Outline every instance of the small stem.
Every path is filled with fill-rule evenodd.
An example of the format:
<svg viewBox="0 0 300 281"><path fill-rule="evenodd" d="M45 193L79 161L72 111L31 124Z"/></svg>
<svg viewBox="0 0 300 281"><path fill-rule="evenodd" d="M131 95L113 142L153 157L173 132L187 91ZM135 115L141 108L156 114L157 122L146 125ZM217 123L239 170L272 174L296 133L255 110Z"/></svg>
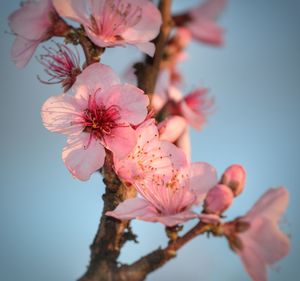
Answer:
<svg viewBox="0 0 300 281"><path fill-rule="evenodd" d="M145 279L148 274L163 266L163 265L176 256L177 251L187 243L196 237L206 232L209 232L214 226L209 224L205 224L200 221L197 225L190 230L184 235L174 240L170 240L169 244L166 248L162 249L158 249L143 257L134 263L130 265L125 265L120 268L120 280L141 281Z"/></svg>

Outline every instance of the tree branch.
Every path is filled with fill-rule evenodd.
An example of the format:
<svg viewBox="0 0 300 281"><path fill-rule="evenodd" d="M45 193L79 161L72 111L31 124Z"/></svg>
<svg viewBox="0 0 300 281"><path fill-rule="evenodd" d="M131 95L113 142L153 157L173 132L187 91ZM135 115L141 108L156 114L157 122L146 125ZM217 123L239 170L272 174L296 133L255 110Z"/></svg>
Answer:
<svg viewBox="0 0 300 281"><path fill-rule="evenodd" d="M145 63L138 63L135 65L137 78L138 80L138 85L150 98L154 91L157 78L160 67L160 63L163 55L164 49L166 45L172 25L171 8L172 0L161 0L159 6L161 13L163 22L161 28L159 36L154 40L155 46L156 46L156 50L153 58L147 57L146 56Z"/></svg>
<svg viewBox="0 0 300 281"><path fill-rule="evenodd" d="M184 235L175 240L171 240L166 248L162 249L158 249L147 255L141 258L137 261L131 265L125 265L120 268L120 280L141 281L145 279L148 274L154 271L162 266L170 260L176 256L176 252L187 243L196 237L206 232L212 231L216 226L200 222L190 230Z"/></svg>

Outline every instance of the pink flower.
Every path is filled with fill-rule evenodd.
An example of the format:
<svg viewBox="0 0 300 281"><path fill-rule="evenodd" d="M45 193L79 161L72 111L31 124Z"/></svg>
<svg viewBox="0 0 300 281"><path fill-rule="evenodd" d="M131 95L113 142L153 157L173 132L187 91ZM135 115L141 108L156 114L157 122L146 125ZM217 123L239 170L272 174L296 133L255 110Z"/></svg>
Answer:
<svg viewBox="0 0 300 281"><path fill-rule="evenodd" d="M129 155L123 159L118 156L120 155L114 155L114 163L116 172L123 181L133 184L137 184L137 182L141 181L145 182L153 180L153 177L161 176L165 178L171 170L186 166L187 164L185 156L183 152L170 142L159 140L159 135L154 119L149 119L143 123L136 129L137 139L136 145Z"/></svg>
<svg viewBox="0 0 300 281"><path fill-rule="evenodd" d="M78 22L83 25L88 36L97 46L104 47L109 47L119 45L132 44L149 55L153 56L155 49L154 43L149 42L157 36L162 22L160 12L154 4L147 0L96 0L88 1L66 0L52 0L57 11L62 17L66 17Z"/></svg>
<svg viewBox="0 0 300 281"><path fill-rule="evenodd" d="M174 115L167 118L158 125L161 140L165 140L174 143L180 148L184 151L187 161L190 162L191 160L191 145L188 126L187 125L186 119L182 117L177 115Z"/></svg>
<svg viewBox="0 0 300 281"><path fill-rule="evenodd" d="M215 45L221 45L223 42L223 29L217 25L216 21L219 16L224 9L227 1L225 0L206 0L202 5L202 3L197 7L191 8L186 14L182 15L175 16L174 20L178 26L185 26L191 33L194 39L204 43Z"/></svg>
<svg viewBox="0 0 300 281"><path fill-rule="evenodd" d="M238 196L243 190L245 186L246 178L246 172L243 166L235 164L228 167L222 176L221 181L220 183L226 185L231 188L232 192L233 192L234 196Z"/></svg>
<svg viewBox="0 0 300 281"><path fill-rule="evenodd" d="M140 182L135 185L142 198L129 199L119 204L115 210L105 214L122 220L126 220L135 218L146 221L159 222L168 226L175 226L193 218L200 216L191 210L192 206L203 201L209 189L213 187L217 182L215 169L208 164L199 162L193 164L188 167L173 171L173 177L169 180L165 181L163 177L158 177L147 183Z"/></svg>
<svg viewBox="0 0 300 281"><path fill-rule="evenodd" d="M63 94L59 96L50 97L43 106L41 112L43 121L46 128L51 131L64 134L68 136L67 145L63 148L62 158L70 172L77 178L81 180L88 180L91 174L103 166L105 155L105 148L111 151L120 157L125 157L134 147L137 141L137 137L135 131L130 125L136 125L142 122L145 118L147 114L148 97L143 95L143 91L131 85L127 84L121 85L118 78L111 68L102 64L95 63L86 68L77 78L72 88L75 92L75 96Z"/></svg>
<svg viewBox="0 0 300 281"><path fill-rule="evenodd" d="M281 259L288 254L289 248L289 238L279 229L278 224L279 220L286 208L288 203L288 192L284 187L270 189L260 198L246 215L234 221L224 225L224 232L227 237L232 248L241 258L245 268L248 273L254 281L267 281L267 274L266 267L273 264Z"/></svg>
<svg viewBox="0 0 300 281"><path fill-rule="evenodd" d="M41 0L39 1L25 1L19 9L12 13L9 17L9 25L12 31L12 32L16 34L16 38L13 44L11 55L12 58L18 68L23 68L28 62L32 56L35 51L37 47L42 41L47 40L50 36L50 30L52 26L51 13L55 13L51 0Z"/></svg>
<svg viewBox="0 0 300 281"><path fill-rule="evenodd" d="M44 81L38 77L42 83L51 84L57 84L61 83L65 91L69 90L74 83L76 79L77 75L81 73L80 61L80 57L77 48L75 53L69 48L63 44L56 43L56 49L52 48L43 48L48 52L40 56L38 60L45 68L45 72L50 77L48 81Z"/></svg>
<svg viewBox="0 0 300 281"><path fill-rule="evenodd" d="M205 122L206 120L206 116L213 105L213 99L207 97L207 90L203 88L198 88L183 98L178 104L179 110L181 115L186 118L187 122L193 127L196 129L200 130Z"/></svg>
<svg viewBox="0 0 300 281"><path fill-rule="evenodd" d="M204 205L205 213L221 215L225 210L229 208L233 201L234 196L230 188L225 185L219 184L218 184L208 192Z"/></svg>

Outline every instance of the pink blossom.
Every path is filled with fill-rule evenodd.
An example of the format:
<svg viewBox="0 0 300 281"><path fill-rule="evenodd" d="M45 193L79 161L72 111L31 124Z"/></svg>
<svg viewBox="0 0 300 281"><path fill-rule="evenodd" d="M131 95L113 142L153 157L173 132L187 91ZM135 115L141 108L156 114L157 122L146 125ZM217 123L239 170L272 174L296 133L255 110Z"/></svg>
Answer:
<svg viewBox="0 0 300 281"><path fill-rule="evenodd" d="M160 27L162 21L160 13L156 6L148 0L96 0L88 1L66 0L52 0L57 11L62 17L66 17L78 22L83 25L88 36L97 46L104 47L109 47L118 45L133 44L142 51L153 56L155 49L154 43L149 42L158 35Z"/></svg>
<svg viewBox="0 0 300 281"><path fill-rule="evenodd" d="M226 186L230 187L234 195L234 196L238 196L243 190L245 185L246 179L246 172L243 166L235 164L228 167L222 176L221 180L221 184L228 185Z"/></svg>
<svg viewBox="0 0 300 281"><path fill-rule="evenodd" d="M135 218L146 221L159 222L168 226L174 226L193 218L200 216L191 210L192 206L203 201L209 189L213 187L217 182L215 169L208 163L194 163L188 167L178 170L174 170L172 178L165 181L163 177L157 177L150 182L138 182L135 186L142 198L138 197L134 199L129 199L119 204L115 210L105 214L122 220L126 220Z"/></svg>
<svg viewBox="0 0 300 281"><path fill-rule="evenodd" d="M219 184L218 184L208 192L204 205L205 213L221 215L225 210L229 208L233 201L233 194L230 188L225 185Z"/></svg>
<svg viewBox="0 0 300 281"><path fill-rule="evenodd" d="M186 26L191 33L194 39L204 43L215 45L221 45L223 42L223 29L215 22L223 10L226 4L227 0L206 0L206 2L202 4L195 8L192 8L188 13L189 19Z"/></svg>
<svg viewBox="0 0 300 281"><path fill-rule="evenodd" d="M150 119L143 123L136 129L137 139L136 145L129 155L122 159L117 155L114 156L114 163L116 172L123 181L133 184L135 184L139 181L151 181L155 177L159 176L166 177L172 169L183 167L187 165L186 159L184 153L178 148L170 142L159 140L158 128L156 127L154 119Z"/></svg>
<svg viewBox="0 0 300 281"><path fill-rule="evenodd" d="M57 84L61 83L65 91L69 90L75 81L77 76L81 73L80 60L79 53L78 51L74 52L69 48L63 44L56 43L56 48L44 48L47 53L40 56L38 60L45 68L45 72L50 77L48 81L45 81L38 77L42 83L51 84Z"/></svg>
<svg viewBox="0 0 300 281"><path fill-rule="evenodd" d="M165 140L176 144L177 147L181 148L184 152L188 163L190 163L191 159L191 145L188 126L187 125L186 119L182 117L177 115L174 115L167 118L158 125L161 140Z"/></svg>
<svg viewBox="0 0 300 281"><path fill-rule="evenodd" d="M184 97L178 104L179 110L182 116L186 118L187 122L193 127L198 130L201 129L206 120L206 116L213 105L213 99L207 97L207 90L203 88L198 88Z"/></svg>
<svg viewBox="0 0 300 281"><path fill-rule="evenodd" d="M286 208L288 203L288 192L285 188L281 187L279 188L271 188L260 198L246 215L234 221L224 225L224 232L228 239L232 248L241 258L245 268L248 273L254 281L267 281L267 266L273 264L281 259L288 254L289 248L289 238L279 229L278 224L279 220Z"/></svg>
<svg viewBox="0 0 300 281"><path fill-rule="evenodd" d="M67 145L64 147L62 156L63 160L73 176L81 180L87 180L93 172L102 167L105 157L105 148L111 151L120 157L125 157L134 147L137 141L137 137L135 131L130 125L136 125L142 122L145 118L147 114L148 97L143 95L143 91L134 86L127 84L121 85L118 78L111 68L103 64L95 63L86 68L77 78L72 88L76 95L74 96L63 94L59 96L53 96L48 99L43 106L41 112L43 121L46 128L51 131L64 134L68 136Z"/></svg>
<svg viewBox="0 0 300 281"><path fill-rule="evenodd" d="M13 60L18 68L23 68L28 62L32 56L35 51L37 47L42 41L47 40L50 36L50 30L52 26L51 13L55 12L51 0L42 0L38 1L25 1L19 9L12 13L9 17L9 25L13 33L15 33L16 37L12 47L11 56Z"/></svg>

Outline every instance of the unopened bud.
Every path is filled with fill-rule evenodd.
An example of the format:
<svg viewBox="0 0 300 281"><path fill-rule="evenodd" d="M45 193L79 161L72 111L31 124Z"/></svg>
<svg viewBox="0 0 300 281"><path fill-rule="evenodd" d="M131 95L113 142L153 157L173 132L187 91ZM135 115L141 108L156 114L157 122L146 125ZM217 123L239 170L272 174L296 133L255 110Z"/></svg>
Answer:
<svg viewBox="0 0 300 281"><path fill-rule="evenodd" d="M232 192L230 188L226 185L218 184L213 188L209 191L204 204L204 209L205 213L221 215L225 210L229 208L229 207L232 203L234 197Z"/></svg>
<svg viewBox="0 0 300 281"><path fill-rule="evenodd" d="M222 177L220 183L221 184L228 186L232 191L235 197L239 195L243 190L245 185L246 177L246 172L244 168L240 165L231 165L231 166L227 168Z"/></svg>

